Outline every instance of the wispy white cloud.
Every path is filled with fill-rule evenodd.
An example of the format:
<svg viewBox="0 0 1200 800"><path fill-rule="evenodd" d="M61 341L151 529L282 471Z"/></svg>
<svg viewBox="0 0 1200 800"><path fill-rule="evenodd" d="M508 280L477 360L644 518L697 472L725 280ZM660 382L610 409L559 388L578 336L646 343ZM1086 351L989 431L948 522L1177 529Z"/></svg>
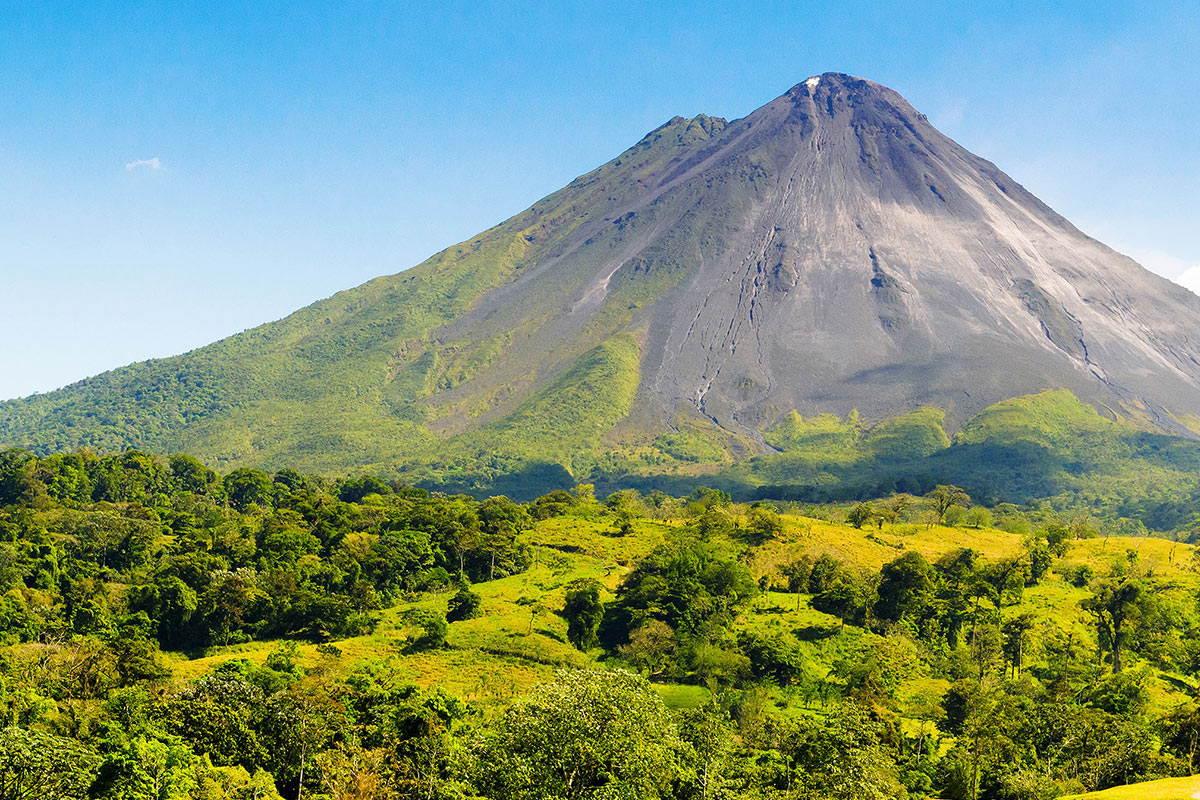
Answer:
<svg viewBox="0 0 1200 800"><path fill-rule="evenodd" d="M1192 261L1181 257L1177 254L1160 249L1134 246L1122 246L1121 241L1114 244L1109 240L1105 240L1114 248L1132 258L1148 269L1174 281L1176 276L1181 274L1194 266Z"/></svg>
<svg viewBox="0 0 1200 800"><path fill-rule="evenodd" d="M967 110L967 104L965 100L958 99L944 103L931 115L933 124L940 129L954 130L961 126L965 118Z"/></svg>
<svg viewBox="0 0 1200 800"><path fill-rule="evenodd" d="M153 171L165 171L165 166L158 156L147 159L139 159L126 163L125 168L128 172L144 168Z"/></svg>
<svg viewBox="0 0 1200 800"><path fill-rule="evenodd" d="M1195 265L1186 269L1181 273L1173 278L1173 281L1196 294L1200 296L1200 265Z"/></svg>

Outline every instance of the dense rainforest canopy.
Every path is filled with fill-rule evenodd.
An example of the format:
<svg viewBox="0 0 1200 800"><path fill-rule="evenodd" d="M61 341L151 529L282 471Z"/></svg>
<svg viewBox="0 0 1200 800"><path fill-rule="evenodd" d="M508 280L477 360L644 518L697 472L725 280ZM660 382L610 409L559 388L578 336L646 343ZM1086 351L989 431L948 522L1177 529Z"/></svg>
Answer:
<svg viewBox="0 0 1200 800"><path fill-rule="evenodd" d="M1192 549L1129 520L1040 505L983 507L954 485L846 504L734 503L721 491L701 488L682 498L624 490L599 500L587 484L526 503L437 494L364 474L333 481L288 470L215 472L188 455L78 453L41 457L11 449L0 457L0 800L15 798L530 798L976 798L1032 800L1194 771L1200 735L1198 578Z"/></svg>

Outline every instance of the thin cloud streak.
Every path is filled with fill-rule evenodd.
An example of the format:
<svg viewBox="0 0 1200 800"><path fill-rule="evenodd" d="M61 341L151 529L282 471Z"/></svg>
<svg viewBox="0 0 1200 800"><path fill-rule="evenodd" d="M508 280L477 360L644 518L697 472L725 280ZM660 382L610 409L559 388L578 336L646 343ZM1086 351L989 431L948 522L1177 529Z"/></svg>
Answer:
<svg viewBox="0 0 1200 800"><path fill-rule="evenodd" d="M141 159L132 161L125 164L126 171L132 171L143 168L153 171L165 171L166 168L158 156L147 159Z"/></svg>

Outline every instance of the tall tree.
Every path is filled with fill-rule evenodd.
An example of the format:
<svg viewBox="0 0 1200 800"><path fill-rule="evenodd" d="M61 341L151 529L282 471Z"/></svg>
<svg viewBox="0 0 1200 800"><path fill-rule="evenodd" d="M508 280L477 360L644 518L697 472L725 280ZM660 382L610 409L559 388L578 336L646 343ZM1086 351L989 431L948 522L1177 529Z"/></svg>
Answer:
<svg viewBox="0 0 1200 800"><path fill-rule="evenodd" d="M953 506L970 507L970 496L966 491L959 487L952 485L938 485L927 495L931 500L939 521L944 520L947 512Z"/></svg>
<svg viewBox="0 0 1200 800"><path fill-rule="evenodd" d="M560 671L553 682L537 688L528 698L507 710L477 755L476 782L481 794L494 800L534 800L542 797L575 800L594 797L654 799L673 797L673 785L679 774L682 744L664 703L647 681L627 671Z"/></svg>
<svg viewBox="0 0 1200 800"><path fill-rule="evenodd" d="M0 800L76 800L85 796L95 777L99 758L94 752L72 740L16 727L8 727L0 731Z"/></svg>
<svg viewBox="0 0 1200 800"><path fill-rule="evenodd" d="M604 607L601 597L601 585L593 579L582 579L574 582L567 588L564 606L562 613L568 624L568 640L579 649L586 651L595 645L597 640L597 632L604 613Z"/></svg>
<svg viewBox="0 0 1200 800"><path fill-rule="evenodd" d="M1093 595L1082 602L1083 607L1094 615L1100 636L1100 649L1107 643L1111 655L1112 673L1119 673L1122 668L1122 649L1128 637L1128 622L1136 612L1142 596L1142 586L1137 580L1127 577L1096 580L1092 586Z"/></svg>

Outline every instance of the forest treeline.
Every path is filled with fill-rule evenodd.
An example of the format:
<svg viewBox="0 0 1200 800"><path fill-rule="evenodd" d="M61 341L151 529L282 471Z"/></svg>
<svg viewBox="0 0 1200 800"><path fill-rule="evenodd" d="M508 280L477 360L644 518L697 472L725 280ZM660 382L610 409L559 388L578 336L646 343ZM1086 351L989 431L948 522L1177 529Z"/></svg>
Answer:
<svg viewBox="0 0 1200 800"><path fill-rule="evenodd" d="M240 799L535 798L730 798L1032 800L1194 771L1200 742L1200 715L1195 700L1200 651L1197 582L1189 572L1157 573L1124 547L1096 567L1067 559L1082 539L1145 530L1039 508L980 508L953 485L851 505L804 507L805 519L825 517L866 538L898 526L1000 527L1021 540L1018 552L988 559L970 547L950 548L933 558L903 547L879 569L816 551L764 561L794 517L778 504L738 505L719 491L700 489L684 499L624 490L599 501L586 486L526 502L441 495L365 475L336 480L244 469L221 476L188 455L74 453L41 457L10 449L0 459L0 798ZM384 613L403 608L406 654L442 652L452 625L487 617L478 588L540 567L540 525L573 519L619 544L657 520L663 535L611 585L571 572L565 547L554 564L563 584L552 609L585 668L563 669L515 699L465 698L408 683L389 654L351 661L338 642L367 641ZM1045 624L1044 604L1066 597L1087 630ZM184 658L230 652L197 678L172 675ZM663 702L675 686L703 687L703 701L684 707ZM239 657L228 646L271 641L265 661ZM779 624L793 606L814 611L804 625ZM300 643L315 645L316 659L300 657Z"/></svg>

